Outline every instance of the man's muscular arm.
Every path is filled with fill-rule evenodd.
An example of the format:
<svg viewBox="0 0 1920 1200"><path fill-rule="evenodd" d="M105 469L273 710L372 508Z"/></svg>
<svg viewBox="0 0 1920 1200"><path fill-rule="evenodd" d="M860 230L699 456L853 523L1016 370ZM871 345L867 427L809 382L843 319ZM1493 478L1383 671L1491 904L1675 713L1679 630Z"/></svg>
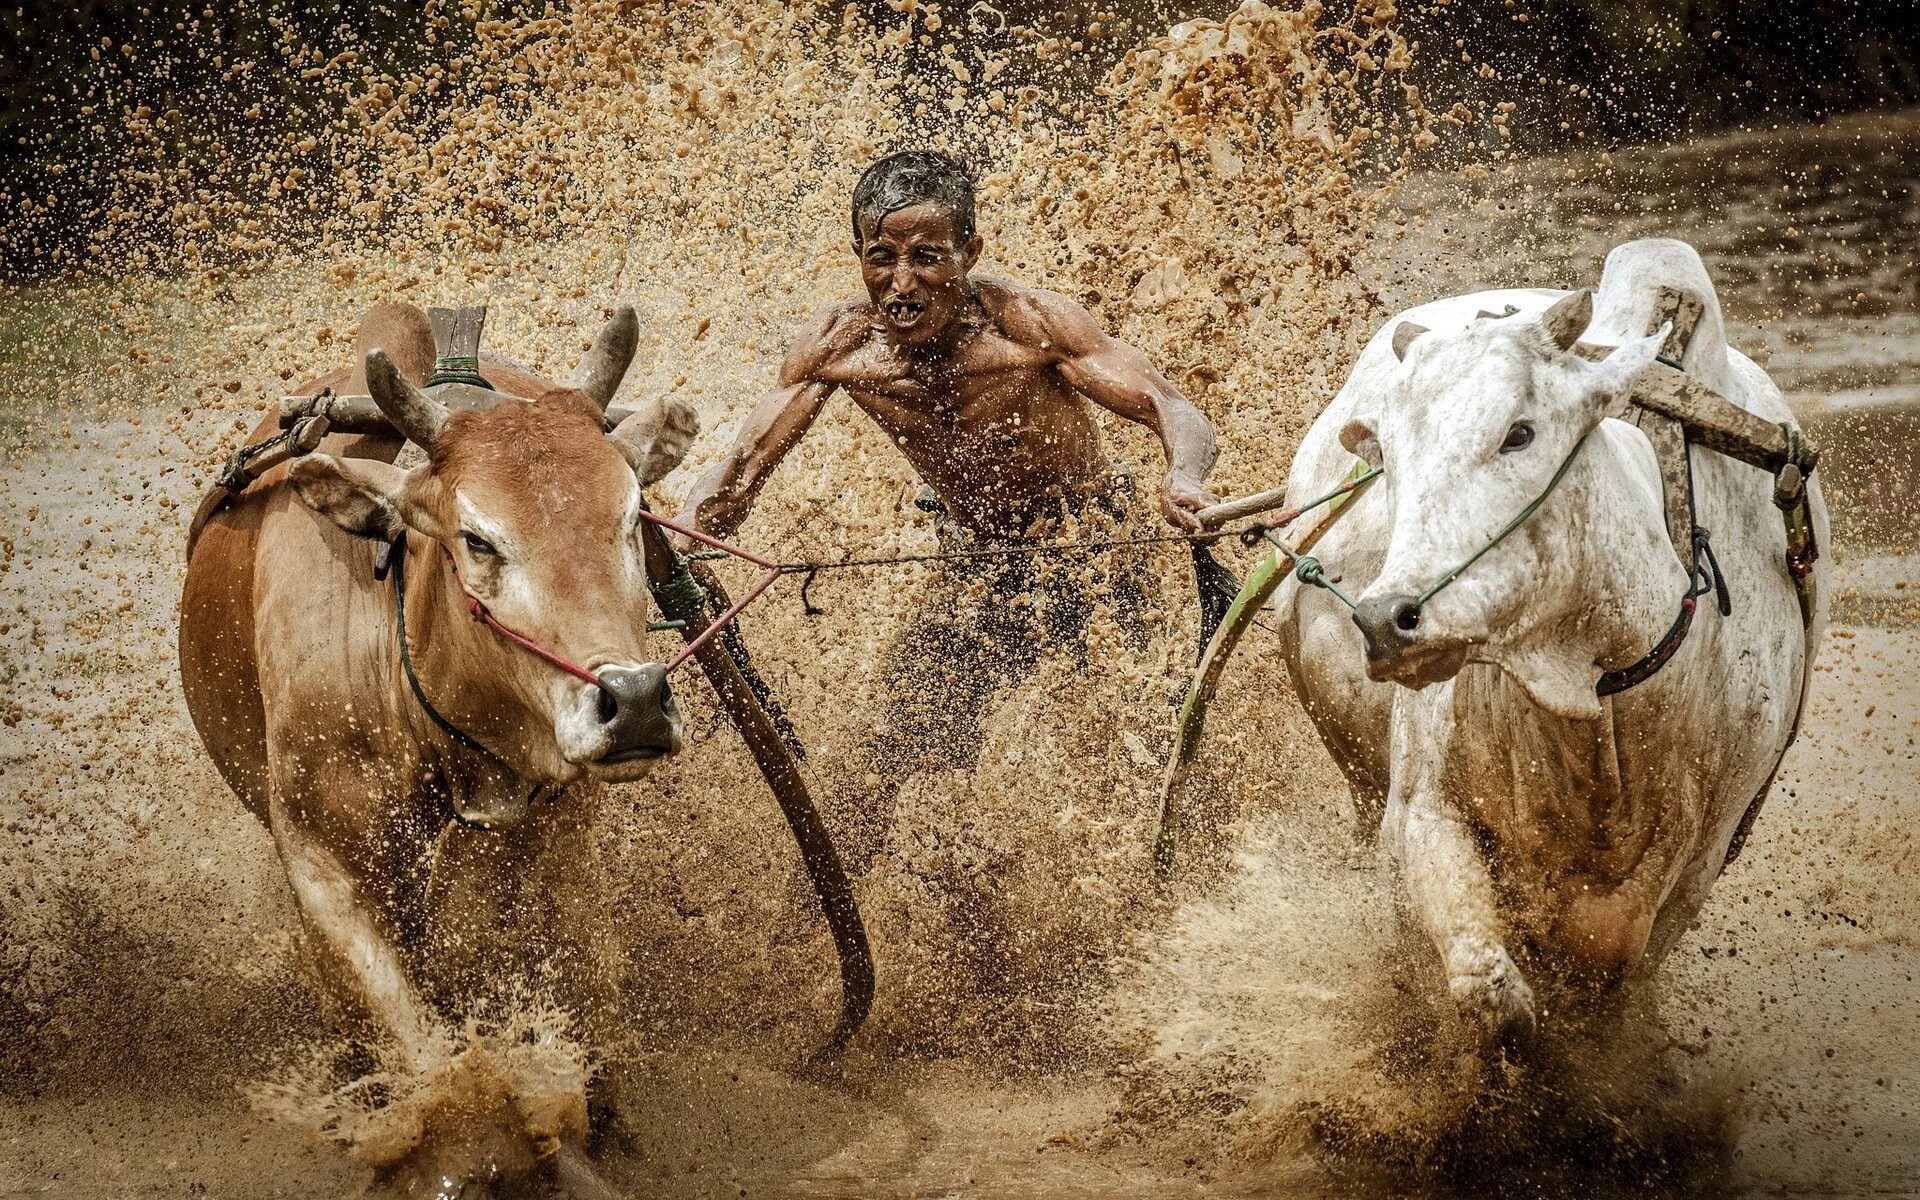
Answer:
<svg viewBox="0 0 1920 1200"><path fill-rule="evenodd" d="M1038 344L1055 355L1066 383L1104 408L1157 433L1169 463L1160 498L1161 512L1174 527L1194 533L1202 528L1191 512L1219 502L1203 485L1216 457L1212 423L1165 378L1141 351L1108 335L1084 308L1064 296L1036 289L1024 289L1011 308L1008 332L1025 341L1038 336Z"/></svg>
<svg viewBox="0 0 1920 1200"><path fill-rule="evenodd" d="M776 392L761 401L742 427L733 447L696 481L678 513L678 521L716 537L726 538L741 525L773 470L809 429L835 385L815 378L814 371L833 354L835 334L843 325L846 310L836 307L819 312L801 329L781 366Z"/></svg>

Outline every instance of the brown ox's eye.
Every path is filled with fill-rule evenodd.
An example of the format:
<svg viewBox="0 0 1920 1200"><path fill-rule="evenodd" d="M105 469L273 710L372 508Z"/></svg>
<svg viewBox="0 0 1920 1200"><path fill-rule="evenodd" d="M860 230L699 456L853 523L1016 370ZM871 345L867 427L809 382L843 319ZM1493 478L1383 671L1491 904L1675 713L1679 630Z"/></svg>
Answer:
<svg viewBox="0 0 1920 1200"><path fill-rule="evenodd" d="M493 544L473 533L463 531L461 537L464 545L469 553L478 557L499 557L499 551Z"/></svg>
<svg viewBox="0 0 1920 1200"><path fill-rule="evenodd" d="M1500 447L1501 453L1511 453L1525 448L1532 443L1534 436L1533 426L1529 422L1521 421L1512 425Z"/></svg>

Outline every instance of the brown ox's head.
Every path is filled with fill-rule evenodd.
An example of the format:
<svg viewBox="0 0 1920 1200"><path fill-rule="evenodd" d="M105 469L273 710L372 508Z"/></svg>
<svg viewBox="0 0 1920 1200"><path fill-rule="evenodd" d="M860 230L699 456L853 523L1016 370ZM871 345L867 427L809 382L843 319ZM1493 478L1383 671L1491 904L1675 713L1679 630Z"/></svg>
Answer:
<svg viewBox="0 0 1920 1200"><path fill-rule="evenodd" d="M444 546L459 569L457 582L438 548L413 560L413 571L434 573L434 588L410 593L409 626L420 667L442 708L485 715L489 745L535 783L564 784L585 777L617 782L643 774L649 761L681 747L681 724L660 663L648 660L643 635L652 610L641 527L643 489L677 466L697 430L692 411L680 403L655 403L606 433L603 414L632 356L638 328L631 309L622 309L594 346L572 386L554 388L532 400L452 412L409 384L381 349L369 350L365 363L370 395L395 426L427 451L429 461L409 471L378 461L313 454L295 463L290 478L304 502L351 533L388 540L411 530ZM507 627L600 677L597 688L464 618L461 583ZM413 616L420 595L439 599Z"/></svg>

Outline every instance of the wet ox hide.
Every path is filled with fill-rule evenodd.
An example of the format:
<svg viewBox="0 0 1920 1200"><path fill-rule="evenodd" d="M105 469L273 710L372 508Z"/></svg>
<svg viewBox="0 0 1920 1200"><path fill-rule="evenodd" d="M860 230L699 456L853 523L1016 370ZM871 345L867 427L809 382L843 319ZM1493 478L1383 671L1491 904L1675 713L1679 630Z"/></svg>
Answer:
<svg viewBox="0 0 1920 1200"><path fill-rule="evenodd" d="M1555 290L1497 290L1424 304L1387 323L1364 349L1346 386L1313 425L1293 460L1289 504L1323 493L1347 475L1357 455L1386 467L1381 484L1359 499L1316 551L1360 611L1291 579L1275 596L1286 660L1306 709L1350 782L1364 829L1376 828L1399 873L1411 918L1432 942L1448 992L1485 1054L1526 1041L1535 1028L1535 986L1605 1001L1622 981L1650 972L1686 930L1725 863L1742 818L1764 795L1793 730L1824 611L1826 561L1817 568L1812 630L1784 566L1785 534L1768 473L1696 447L1692 453L1698 524L1708 529L1733 602L1727 617L1705 596L1689 634L1665 668L1637 686L1604 699L1595 692L1600 675L1640 660L1673 626L1690 576L1667 533L1659 462L1646 432L1623 418L1634 380L1662 347L1658 296L1677 293L1698 300L1702 313L1680 364L1689 375L1769 422L1791 420L1781 394L1758 365L1727 346L1715 293L1697 253L1681 241L1653 240L1622 245L1610 255L1591 308ZM1540 496L1563 462L1567 472L1532 516L1424 604L1413 604ZM1569 352L1574 340L1619 348L1597 363ZM1817 537L1827 545L1826 510L1816 485L1811 500Z"/></svg>

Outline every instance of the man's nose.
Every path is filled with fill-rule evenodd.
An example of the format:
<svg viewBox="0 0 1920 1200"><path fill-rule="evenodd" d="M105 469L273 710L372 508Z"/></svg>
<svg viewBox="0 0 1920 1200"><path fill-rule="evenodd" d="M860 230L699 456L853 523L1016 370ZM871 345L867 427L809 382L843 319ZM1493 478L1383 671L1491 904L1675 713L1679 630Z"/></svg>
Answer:
<svg viewBox="0 0 1920 1200"><path fill-rule="evenodd" d="M903 262L895 266L893 273L891 286L895 295L904 296L910 293L915 289L917 282L917 277L909 265Z"/></svg>
<svg viewBox="0 0 1920 1200"><path fill-rule="evenodd" d="M668 685L666 667L656 662L633 667L609 666L597 672L601 685L598 714L609 738L604 761L657 757L679 749L679 723L676 705Z"/></svg>
<svg viewBox="0 0 1920 1200"><path fill-rule="evenodd" d="M1418 599L1408 595L1391 595L1361 601L1354 611L1353 619L1363 634L1368 661L1380 664L1390 663L1417 641L1422 609Z"/></svg>

